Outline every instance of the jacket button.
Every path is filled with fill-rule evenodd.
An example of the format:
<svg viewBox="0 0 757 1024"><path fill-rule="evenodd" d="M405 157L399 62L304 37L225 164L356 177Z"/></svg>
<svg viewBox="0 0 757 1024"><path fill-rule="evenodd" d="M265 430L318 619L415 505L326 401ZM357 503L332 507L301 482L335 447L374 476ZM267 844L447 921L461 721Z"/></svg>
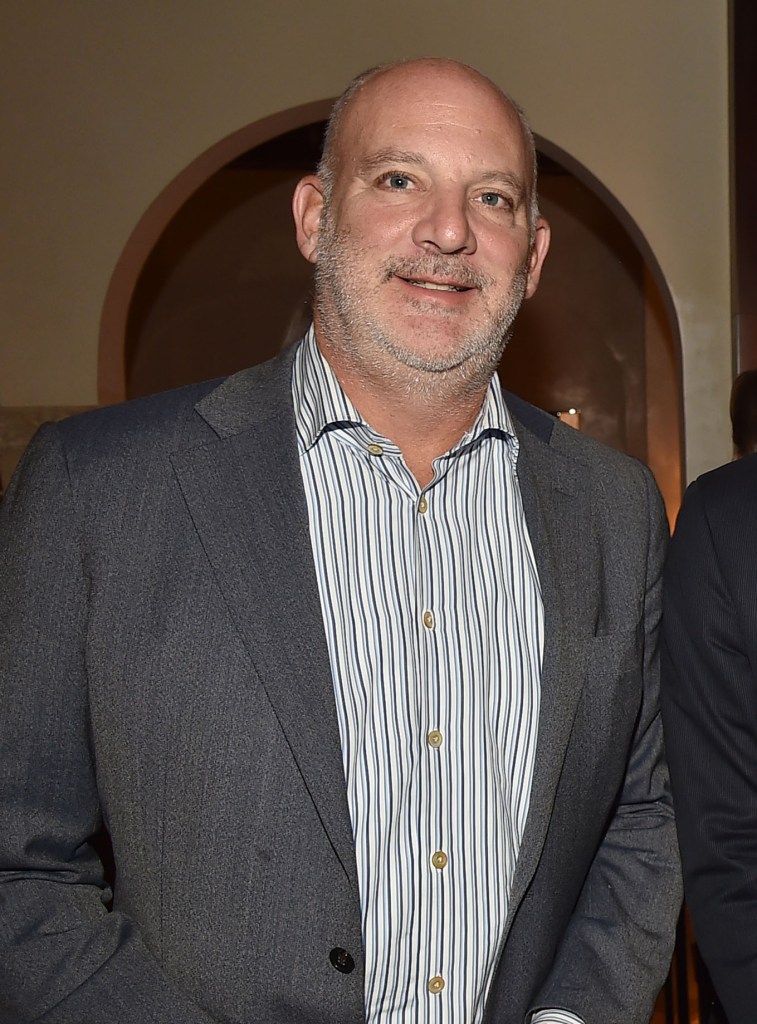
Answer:
<svg viewBox="0 0 757 1024"><path fill-rule="evenodd" d="M330 951L329 956L330 961L334 968L340 972L346 974L351 973L355 967L355 961L348 951L340 947L335 947Z"/></svg>

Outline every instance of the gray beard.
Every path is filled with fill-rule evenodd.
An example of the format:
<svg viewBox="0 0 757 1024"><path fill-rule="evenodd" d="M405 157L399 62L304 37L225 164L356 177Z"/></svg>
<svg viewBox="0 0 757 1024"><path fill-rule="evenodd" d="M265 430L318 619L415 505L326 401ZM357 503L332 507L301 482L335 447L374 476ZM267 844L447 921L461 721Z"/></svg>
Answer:
<svg viewBox="0 0 757 1024"><path fill-rule="evenodd" d="M509 293L485 324L473 327L453 352L423 352L404 345L394 333L385 329L364 307L361 288L354 284L351 255L355 248L349 233L336 231L325 211L322 217L315 270L315 306L318 327L327 344L360 375L383 378L395 389L417 397L465 398L485 388L495 372L511 334L512 325L523 299L527 282L527 263L518 269ZM484 289L494 283L491 278L471 269L462 257L431 254L410 259L389 259L384 266L384 282L396 275L409 278L450 274L462 285ZM425 304L420 293L417 306L430 316L432 308ZM444 310L438 310L439 317L447 316Z"/></svg>

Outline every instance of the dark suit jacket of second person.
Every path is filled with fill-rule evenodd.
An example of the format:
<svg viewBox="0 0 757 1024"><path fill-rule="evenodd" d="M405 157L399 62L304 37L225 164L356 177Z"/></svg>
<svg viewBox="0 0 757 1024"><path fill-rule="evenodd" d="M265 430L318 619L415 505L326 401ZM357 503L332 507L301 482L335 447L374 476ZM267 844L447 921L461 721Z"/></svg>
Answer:
<svg viewBox="0 0 757 1024"><path fill-rule="evenodd" d="M692 915L697 940L731 1024L752 1024L757 1018L757 456L751 455L699 477L687 490L670 547L665 573L663 665L663 713L686 888L686 899Z"/></svg>

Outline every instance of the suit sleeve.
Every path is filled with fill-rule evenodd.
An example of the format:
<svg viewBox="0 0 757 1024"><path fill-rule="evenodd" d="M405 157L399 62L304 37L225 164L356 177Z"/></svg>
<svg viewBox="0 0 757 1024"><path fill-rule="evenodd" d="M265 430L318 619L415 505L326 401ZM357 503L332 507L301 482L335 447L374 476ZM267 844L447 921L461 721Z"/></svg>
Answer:
<svg viewBox="0 0 757 1024"><path fill-rule="evenodd" d="M647 537L645 583L642 596L641 634L634 673L640 679L642 695L624 778L613 813L594 858L555 958L554 966L535 1008L560 1007L574 1012L587 1024L648 1024L671 959L681 899L680 867L666 761L664 756L659 697L659 638L662 592L662 569L668 533L659 493L645 470L647 523L638 522L639 535Z"/></svg>
<svg viewBox="0 0 757 1024"><path fill-rule="evenodd" d="M30 447L0 510L0 751L0 1023L9 1024L33 1021L43 1024L212 1024L213 1020L163 973L127 915L105 909L110 896L91 839L101 823L96 779L88 734L86 636L88 588L67 466L57 440L57 427L44 427Z"/></svg>
<svg viewBox="0 0 757 1024"><path fill-rule="evenodd" d="M663 652L664 714L688 904L700 947L731 1024L752 1024L757 1003L757 665L754 660L757 630L757 574L755 509L725 508L725 518L716 519L700 482L690 486L681 509L666 568L665 623Z"/></svg>

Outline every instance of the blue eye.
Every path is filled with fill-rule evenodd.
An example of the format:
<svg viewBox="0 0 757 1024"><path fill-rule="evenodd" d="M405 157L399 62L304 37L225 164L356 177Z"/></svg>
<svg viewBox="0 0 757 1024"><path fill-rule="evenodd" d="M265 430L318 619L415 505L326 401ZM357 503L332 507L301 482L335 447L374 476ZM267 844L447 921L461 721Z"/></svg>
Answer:
<svg viewBox="0 0 757 1024"><path fill-rule="evenodd" d="M391 189L403 190L407 189L410 183L409 178L401 174L392 174L388 176L387 181Z"/></svg>
<svg viewBox="0 0 757 1024"><path fill-rule="evenodd" d="M495 207L502 203L503 197L496 193L491 192L489 193L485 193L481 196L481 200L484 205Z"/></svg>

